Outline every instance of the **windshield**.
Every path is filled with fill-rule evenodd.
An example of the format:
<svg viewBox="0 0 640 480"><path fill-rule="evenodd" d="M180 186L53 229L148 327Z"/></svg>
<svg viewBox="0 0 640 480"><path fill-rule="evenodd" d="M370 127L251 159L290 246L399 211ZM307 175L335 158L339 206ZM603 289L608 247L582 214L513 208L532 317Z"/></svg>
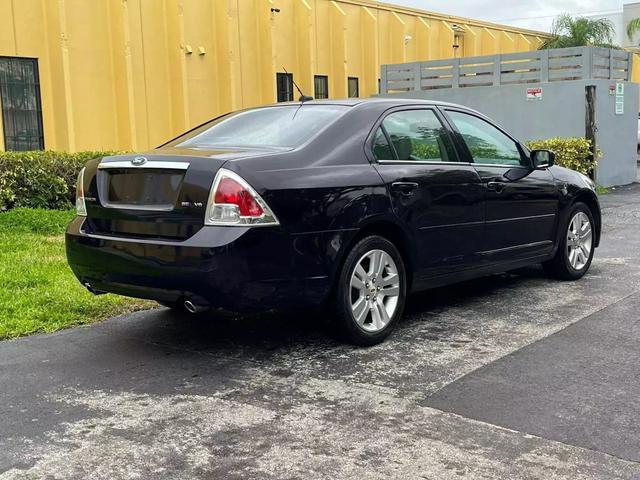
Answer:
<svg viewBox="0 0 640 480"><path fill-rule="evenodd" d="M259 108L230 114L220 118L180 137L171 143L172 146L192 148L234 147L245 148L265 147L270 148L293 148L301 145L344 113L349 107L342 105L292 105L288 106Z"/></svg>

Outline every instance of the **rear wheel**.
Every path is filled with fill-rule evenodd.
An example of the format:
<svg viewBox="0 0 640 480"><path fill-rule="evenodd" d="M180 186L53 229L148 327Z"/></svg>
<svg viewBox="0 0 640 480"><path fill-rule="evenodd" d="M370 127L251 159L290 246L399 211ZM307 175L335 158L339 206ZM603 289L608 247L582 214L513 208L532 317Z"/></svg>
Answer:
<svg viewBox="0 0 640 480"><path fill-rule="evenodd" d="M563 228L563 232L558 250L554 258L543 264L544 269L550 276L565 280L575 280L581 278L588 270L591 264L594 252L594 222L592 213L588 206L581 202L577 202L571 209L568 222Z"/></svg>
<svg viewBox="0 0 640 480"><path fill-rule="evenodd" d="M359 241L347 256L341 270L336 291L336 304L338 328L346 339L352 343L365 346L381 343L392 331L402 314L404 308L406 293L406 275L403 260L397 249L391 242L380 236L369 236Z"/></svg>

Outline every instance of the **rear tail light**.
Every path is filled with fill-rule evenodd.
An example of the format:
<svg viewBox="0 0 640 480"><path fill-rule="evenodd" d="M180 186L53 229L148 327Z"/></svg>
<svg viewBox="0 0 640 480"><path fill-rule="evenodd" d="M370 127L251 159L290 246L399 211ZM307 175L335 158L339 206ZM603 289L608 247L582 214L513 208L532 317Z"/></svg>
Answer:
<svg viewBox="0 0 640 480"><path fill-rule="evenodd" d="M76 214L79 216L87 216L86 206L84 196L84 176L85 168L82 168L79 174L77 179L76 192Z"/></svg>
<svg viewBox="0 0 640 480"><path fill-rule="evenodd" d="M261 226L278 225L279 223L274 214L257 192L243 179L234 172L224 169L220 169L215 177L206 209L205 225L224 225L231 226L235 225L242 226L252 225Z"/></svg>

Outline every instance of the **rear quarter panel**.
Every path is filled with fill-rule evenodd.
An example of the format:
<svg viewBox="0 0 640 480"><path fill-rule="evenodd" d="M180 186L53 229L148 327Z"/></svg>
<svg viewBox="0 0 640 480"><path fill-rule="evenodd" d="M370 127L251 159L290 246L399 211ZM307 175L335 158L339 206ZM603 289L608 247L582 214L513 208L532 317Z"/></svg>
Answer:
<svg viewBox="0 0 640 480"><path fill-rule="evenodd" d="M285 232L296 237L294 241L296 250L315 259L327 275L333 276L343 254L360 230L370 224L381 221L398 223L398 218L393 213L385 185L375 168L369 163L364 151L364 142L379 114L364 109L347 114L308 144L297 150L268 158L253 158L229 162L226 167L237 172L255 188L274 212Z"/></svg>

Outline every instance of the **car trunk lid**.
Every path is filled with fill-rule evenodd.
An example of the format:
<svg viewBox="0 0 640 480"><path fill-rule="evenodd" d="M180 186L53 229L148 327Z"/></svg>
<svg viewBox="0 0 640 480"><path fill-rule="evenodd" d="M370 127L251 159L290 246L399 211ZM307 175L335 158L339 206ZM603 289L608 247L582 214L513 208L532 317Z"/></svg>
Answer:
<svg viewBox="0 0 640 480"><path fill-rule="evenodd" d="M215 151L171 148L155 150L151 153L105 157L88 165L85 174L87 217L86 227L89 233L123 237L151 237L177 240L189 238L203 226L205 211L211 186L218 170L230 159L259 155L259 151L235 150Z"/></svg>

